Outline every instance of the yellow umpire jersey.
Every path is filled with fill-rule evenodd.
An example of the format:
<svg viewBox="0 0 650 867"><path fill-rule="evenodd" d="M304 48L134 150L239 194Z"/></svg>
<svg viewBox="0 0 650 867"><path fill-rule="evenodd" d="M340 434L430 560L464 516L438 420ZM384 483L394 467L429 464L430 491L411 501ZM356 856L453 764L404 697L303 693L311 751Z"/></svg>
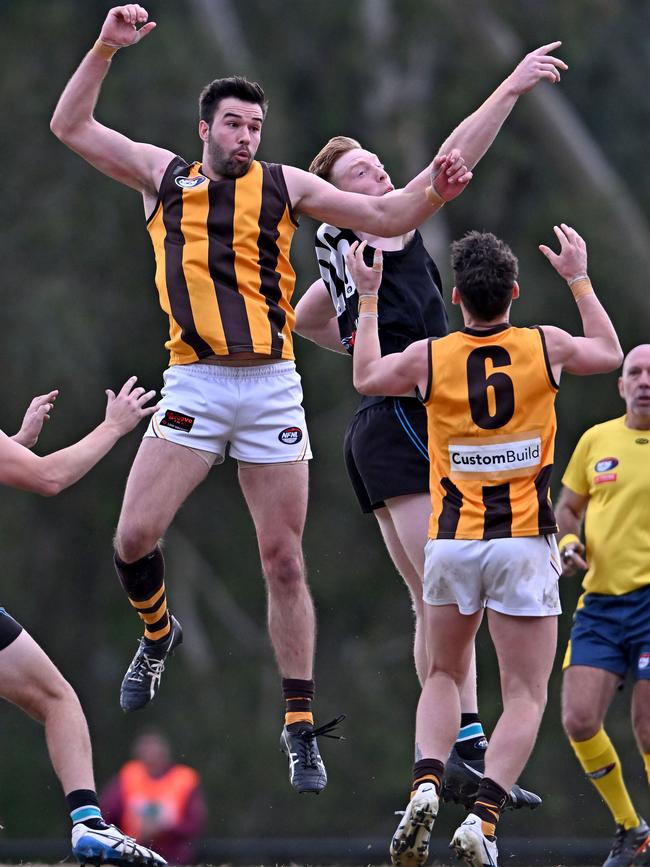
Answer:
<svg viewBox="0 0 650 867"><path fill-rule="evenodd" d="M222 356L243 352L253 352L270 357L293 360L292 331L295 317L290 301L295 283L295 275L289 259L290 247L296 227L281 165L253 161L246 175L239 178L214 181L203 174L199 163L189 164L177 156L171 162L164 173L156 206L147 224L156 258L156 282L161 306L170 318L170 336L165 345L170 352L170 365L190 363L212 355Z"/></svg>
<svg viewBox="0 0 650 867"><path fill-rule="evenodd" d="M582 583L585 592L612 595L622 595L650 585L650 431L627 428L624 416L589 428L578 442L562 480L565 486L578 494L589 497L585 519L586 558L590 566Z"/></svg>
<svg viewBox="0 0 650 867"><path fill-rule="evenodd" d="M505 324L486 330L466 329L430 342L428 387L424 399L428 420L432 511L428 537L435 539L487 539L543 535L556 532L556 524L549 494L556 426L554 403L557 388L547 356L543 332L538 328L518 328Z"/></svg>

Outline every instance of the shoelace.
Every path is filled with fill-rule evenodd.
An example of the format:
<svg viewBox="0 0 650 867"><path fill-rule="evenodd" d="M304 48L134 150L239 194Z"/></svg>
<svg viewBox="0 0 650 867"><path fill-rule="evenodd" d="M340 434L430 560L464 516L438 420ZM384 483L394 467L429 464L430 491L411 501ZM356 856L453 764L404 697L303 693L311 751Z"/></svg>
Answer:
<svg viewBox="0 0 650 867"><path fill-rule="evenodd" d="M335 739L345 739L343 736L330 733L346 718L344 714L314 729L301 729L295 735L299 740L298 748L300 765L317 769L320 757L316 743L316 738L320 736Z"/></svg>
<svg viewBox="0 0 650 867"><path fill-rule="evenodd" d="M160 682L165 665L165 660L149 656L145 651L135 662L128 676L128 680L136 682L142 682L147 677L151 677L153 685Z"/></svg>
<svg viewBox="0 0 650 867"><path fill-rule="evenodd" d="M135 863L152 864L156 863L152 851L141 845L133 838L124 834L115 826L109 828L121 837L115 843L112 848L121 854L127 857Z"/></svg>

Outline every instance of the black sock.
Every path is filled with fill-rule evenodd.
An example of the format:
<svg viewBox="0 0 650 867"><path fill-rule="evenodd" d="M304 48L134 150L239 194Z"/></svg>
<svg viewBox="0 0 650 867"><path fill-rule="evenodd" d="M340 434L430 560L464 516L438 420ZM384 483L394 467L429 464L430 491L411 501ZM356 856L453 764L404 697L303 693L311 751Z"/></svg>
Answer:
<svg viewBox="0 0 650 867"><path fill-rule="evenodd" d="M66 800L73 825L81 822L85 825L98 830L108 827L103 819L96 792L93 790L75 790L66 795Z"/></svg>
<svg viewBox="0 0 650 867"><path fill-rule="evenodd" d="M312 702L315 694L315 687L313 679L307 680L291 678L282 678L282 690L285 701L285 724L288 730L294 732L302 728L313 728Z"/></svg>
<svg viewBox="0 0 650 867"><path fill-rule="evenodd" d="M454 746L459 756L463 759L469 760L484 759L486 750L488 745L478 713L463 713L461 716L461 727Z"/></svg>
<svg viewBox="0 0 650 867"><path fill-rule="evenodd" d="M164 577L165 573L164 560L161 549L157 546L151 553L131 564L124 563L115 552L114 563L120 581L131 603L144 623L144 634L148 643L157 643L167 641L171 628L167 604Z"/></svg>
<svg viewBox="0 0 650 867"><path fill-rule="evenodd" d="M427 782L431 782L434 786L438 795L440 794L442 780L444 772L444 765L440 760L426 758L416 761L413 766L413 770L411 792L411 798L420 784Z"/></svg>
<svg viewBox="0 0 650 867"><path fill-rule="evenodd" d="M503 809L506 803L508 795L505 790L490 778L483 777L471 812L481 818L483 825L483 833L489 838L494 839L496 827Z"/></svg>

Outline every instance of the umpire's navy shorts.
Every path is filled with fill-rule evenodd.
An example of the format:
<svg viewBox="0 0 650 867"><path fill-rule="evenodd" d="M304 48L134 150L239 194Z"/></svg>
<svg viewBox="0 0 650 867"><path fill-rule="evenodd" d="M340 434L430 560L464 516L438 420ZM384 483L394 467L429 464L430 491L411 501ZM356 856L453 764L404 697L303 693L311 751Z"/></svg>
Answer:
<svg viewBox="0 0 650 867"><path fill-rule="evenodd" d="M564 662L564 668L573 665L590 666L608 671L622 678L629 672L634 680L650 679L650 585L619 596L588 593L582 598L582 605L576 610L569 643Z"/></svg>

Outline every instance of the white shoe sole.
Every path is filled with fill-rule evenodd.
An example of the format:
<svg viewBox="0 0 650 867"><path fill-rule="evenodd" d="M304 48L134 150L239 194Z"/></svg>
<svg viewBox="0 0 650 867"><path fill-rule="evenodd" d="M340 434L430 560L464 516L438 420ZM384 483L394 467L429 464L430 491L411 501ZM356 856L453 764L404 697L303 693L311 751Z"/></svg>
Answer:
<svg viewBox="0 0 650 867"><path fill-rule="evenodd" d="M390 847L391 860L394 867L412 867L424 865L428 857L429 842L433 826L437 813L437 807L432 804L430 800L415 798L410 805L410 813L408 818L403 819L393 837Z"/></svg>
<svg viewBox="0 0 650 867"><path fill-rule="evenodd" d="M465 829L461 826L455 833L450 845L459 860L463 861L469 867L497 867L497 861L493 859L483 841L474 833L468 829Z"/></svg>

